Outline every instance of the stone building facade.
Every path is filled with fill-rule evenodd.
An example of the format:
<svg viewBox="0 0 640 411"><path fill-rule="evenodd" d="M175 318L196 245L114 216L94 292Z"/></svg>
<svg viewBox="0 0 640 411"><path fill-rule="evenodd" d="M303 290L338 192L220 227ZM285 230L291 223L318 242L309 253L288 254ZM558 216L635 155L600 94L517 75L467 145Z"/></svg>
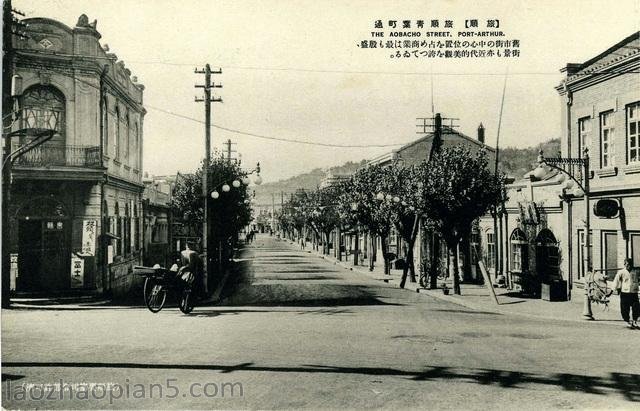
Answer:
<svg viewBox="0 0 640 411"><path fill-rule="evenodd" d="M13 38L14 54L2 63L13 65L13 74L22 77L22 94L17 100L20 116L11 129L55 129L55 134L51 140L22 156L15 162L12 172L10 211L12 278L12 288L15 292L49 294L70 292L124 294L134 285L132 266L141 262L142 241L141 228L143 125L144 118L143 95L144 88L117 57L99 42L101 35L96 29L96 22L90 23L83 14L73 28L49 18L31 18L23 20L27 25L27 38ZM4 142L14 149L28 142L29 137L21 135Z"/></svg>

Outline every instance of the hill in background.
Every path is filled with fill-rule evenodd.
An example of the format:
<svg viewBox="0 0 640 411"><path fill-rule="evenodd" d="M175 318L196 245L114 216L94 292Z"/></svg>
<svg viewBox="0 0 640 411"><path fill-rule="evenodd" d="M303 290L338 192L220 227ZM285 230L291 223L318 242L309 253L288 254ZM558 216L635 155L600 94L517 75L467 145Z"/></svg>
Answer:
<svg viewBox="0 0 640 411"><path fill-rule="evenodd" d="M364 159L359 162L348 162L342 165L326 169L316 168L307 173L301 174L288 179L270 183L265 183L260 186L254 186L256 193L256 204L262 206L270 206L273 202L277 207L282 199L287 200L290 194L299 189L312 190L317 188L329 170L333 175L351 174L366 164L368 160ZM560 139L552 139L532 147L522 148L507 147L500 149L499 167L509 176L519 179L526 173L536 167L538 153L542 149L547 157L555 157L560 150Z"/></svg>

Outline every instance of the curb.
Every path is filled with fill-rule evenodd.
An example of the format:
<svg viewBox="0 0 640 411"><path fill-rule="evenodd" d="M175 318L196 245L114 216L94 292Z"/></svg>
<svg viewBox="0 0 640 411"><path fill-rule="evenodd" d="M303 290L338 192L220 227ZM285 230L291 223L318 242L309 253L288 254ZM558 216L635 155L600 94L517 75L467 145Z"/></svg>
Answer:
<svg viewBox="0 0 640 411"><path fill-rule="evenodd" d="M579 318L562 318L545 315L518 312L502 308L502 305L494 306L486 306L467 301L461 298L442 295L437 292L423 288L410 286L403 288L399 287L399 280L391 276L388 281L384 280L385 283L392 284L396 288L429 296L439 300L449 302L472 310L479 311L489 312L502 315L510 315L541 320L552 320L588 324L606 325L619 327L620 323L609 320L594 320L590 321ZM379 277L373 277L370 272L349 266L331 256L317 254L320 258L324 259L351 271L360 273L366 275L370 280L380 281Z"/></svg>

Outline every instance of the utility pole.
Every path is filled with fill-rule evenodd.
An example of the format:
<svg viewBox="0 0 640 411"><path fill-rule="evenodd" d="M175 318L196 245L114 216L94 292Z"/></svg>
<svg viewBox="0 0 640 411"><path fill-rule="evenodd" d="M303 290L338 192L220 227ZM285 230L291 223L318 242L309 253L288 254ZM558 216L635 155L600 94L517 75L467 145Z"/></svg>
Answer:
<svg viewBox="0 0 640 411"><path fill-rule="evenodd" d="M210 65L206 64L204 70L195 69L195 74L205 74L205 85L196 84L195 88L204 88L204 98L195 97L195 102L204 102L205 110L205 156L202 177L202 191L204 202L203 208L204 210L202 246L207 259L207 275L205 279L205 288L208 284L208 280L211 276L213 255L214 255L210 242L212 235L211 229L212 225L209 221L210 216L209 203L209 175L211 160L211 102L222 102L221 98L211 98L211 88L221 88L222 85L211 84L211 74L221 74L222 70L211 71Z"/></svg>
<svg viewBox="0 0 640 411"><path fill-rule="evenodd" d="M11 280L10 269L11 265L10 258L10 247L11 237L10 230L9 207L11 176L11 164L15 157L22 155L17 153L11 153L11 133L12 125L17 117L17 108L14 104L21 93L21 76L14 76L14 60L13 41L14 35L23 38L27 38L25 31L26 25L14 17L14 13L24 17L23 12L13 9L11 0L3 0L3 12L2 16L3 34L2 110L2 135L3 141L2 164L2 196L0 200L2 204L2 253L1 260L2 308L10 308L10 296Z"/></svg>
<svg viewBox="0 0 640 411"><path fill-rule="evenodd" d="M233 143L229 138L224 144L226 147L226 155L227 161L230 165L232 158L232 153L237 152L234 150L232 150L232 145L237 143Z"/></svg>

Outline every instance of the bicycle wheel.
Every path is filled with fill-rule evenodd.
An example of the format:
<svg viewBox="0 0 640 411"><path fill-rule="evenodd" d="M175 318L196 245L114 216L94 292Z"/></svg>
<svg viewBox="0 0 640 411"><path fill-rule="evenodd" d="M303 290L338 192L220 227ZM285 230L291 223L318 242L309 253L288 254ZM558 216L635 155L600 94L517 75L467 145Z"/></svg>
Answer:
<svg viewBox="0 0 640 411"><path fill-rule="evenodd" d="M181 298L179 304L179 310L185 314L189 314L194 308L193 299L191 295L191 289L186 289L184 290L183 290Z"/></svg>
<svg viewBox="0 0 640 411"><path fill-rule="evenodd" d="M163 307L166 301L167 291L164 285L159 283L154 279L148 277L145 279L144 290L144 297L145 303L147 307L151 312L156 313L160 311Z"/></svg>

